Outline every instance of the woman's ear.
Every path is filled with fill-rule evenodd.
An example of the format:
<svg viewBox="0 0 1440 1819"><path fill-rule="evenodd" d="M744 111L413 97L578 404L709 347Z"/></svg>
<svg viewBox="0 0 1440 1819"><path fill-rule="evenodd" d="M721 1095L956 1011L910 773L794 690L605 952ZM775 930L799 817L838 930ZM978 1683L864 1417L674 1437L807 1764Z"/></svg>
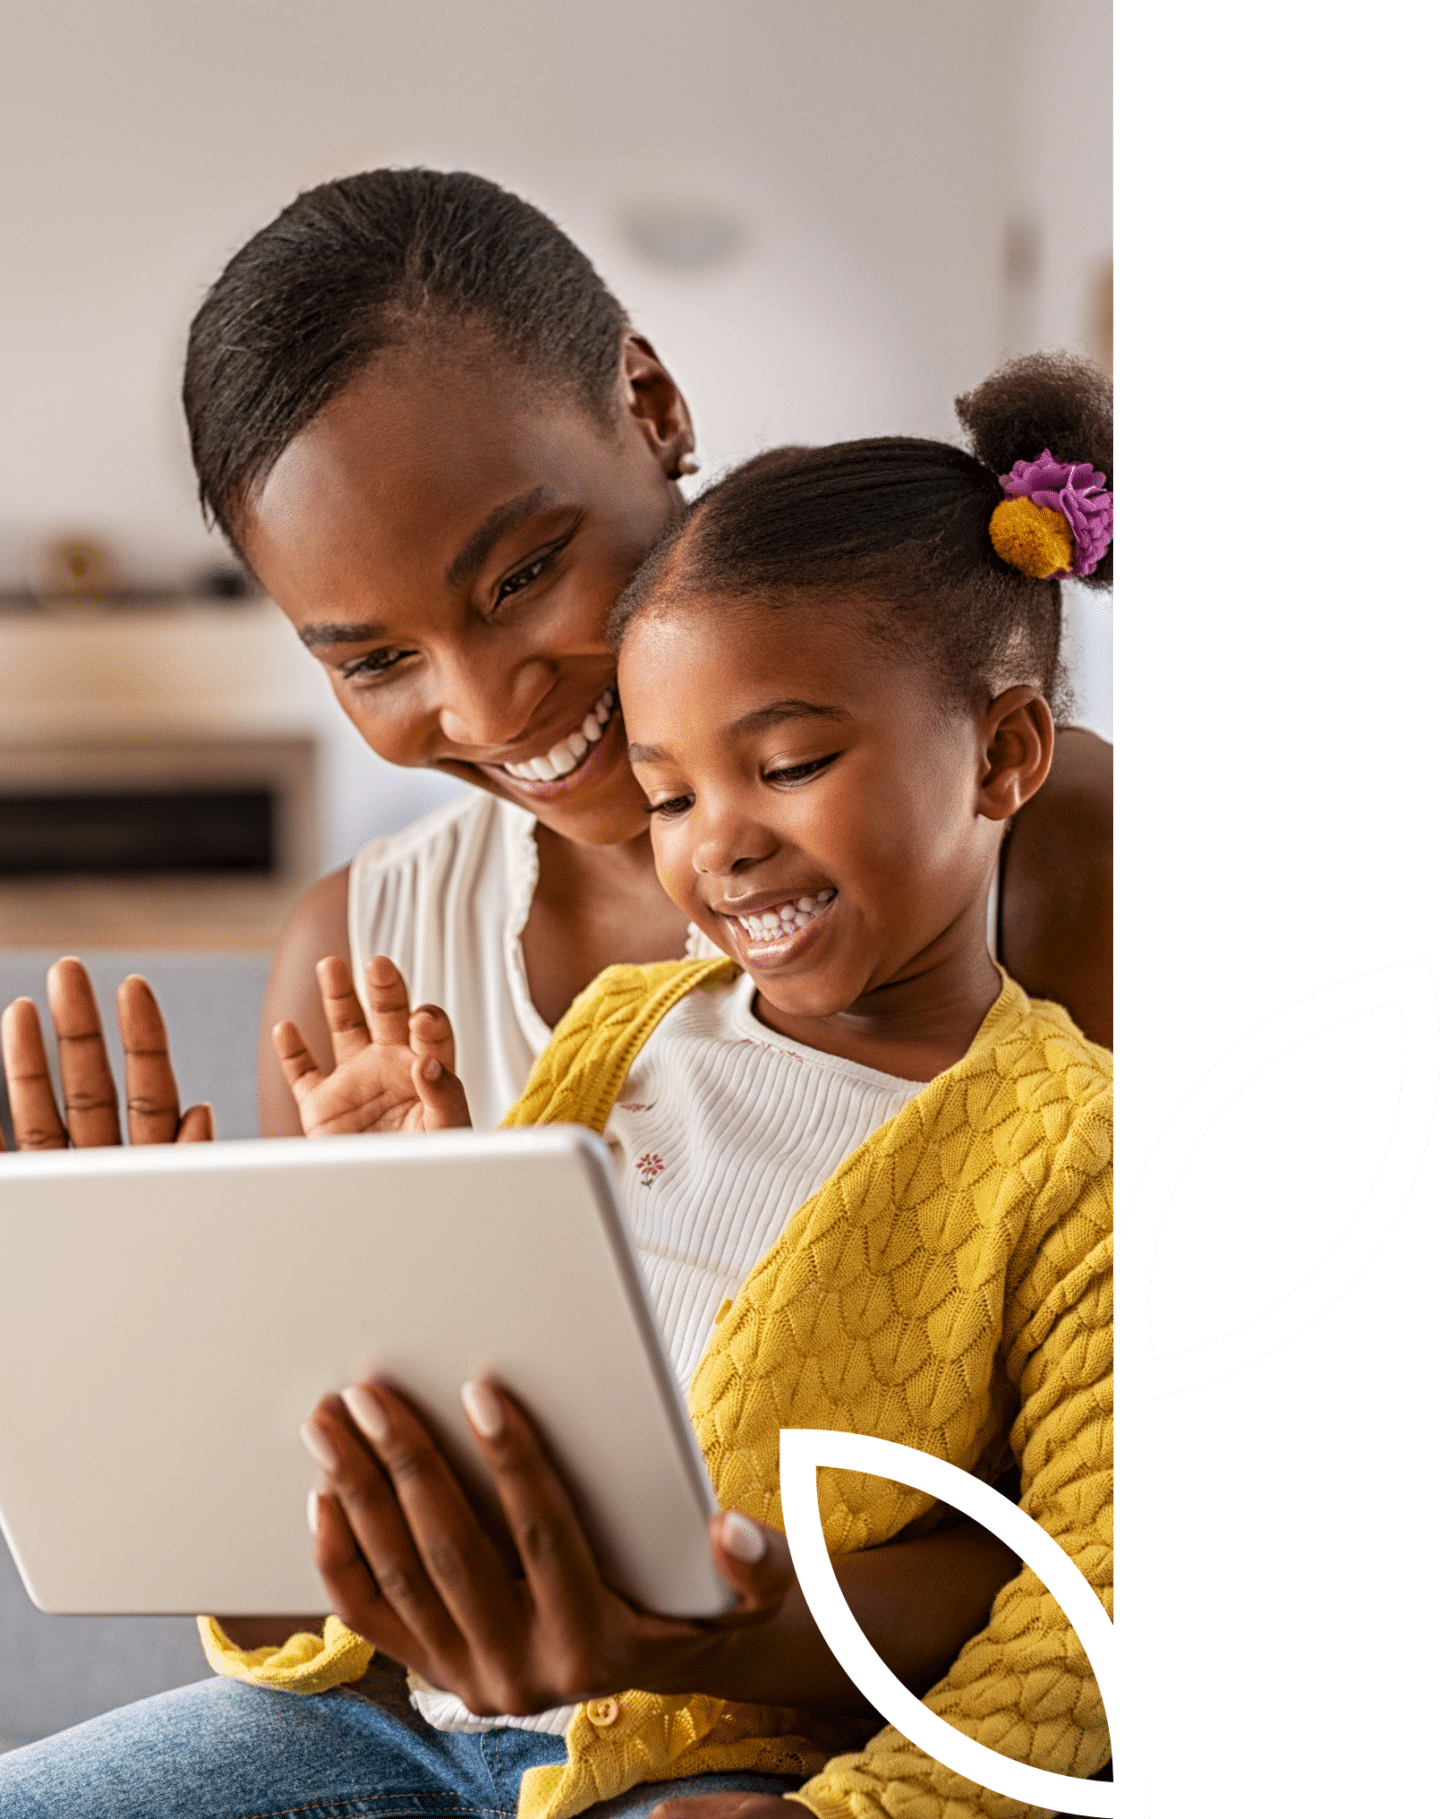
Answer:
<svg viewBox="0 0 1440 1819"><path fill-rule="evenodd" d="M982 724L983 753L977 808L982 817L1003 821L1014 815L1042 785L1050 769L1054 746L1054 723L1047 701L1033 688L1017 687L1007 690L990 703Z"/></svg>
<svg viewBox="0 0 1440 1819"><path fill-rule="evenodd" d="M670 479L677 479L683 470L680 464L694 452L695 438L688 407L676 383L645 338L627 330L622 343L621 377L623 406Z"/></svg>

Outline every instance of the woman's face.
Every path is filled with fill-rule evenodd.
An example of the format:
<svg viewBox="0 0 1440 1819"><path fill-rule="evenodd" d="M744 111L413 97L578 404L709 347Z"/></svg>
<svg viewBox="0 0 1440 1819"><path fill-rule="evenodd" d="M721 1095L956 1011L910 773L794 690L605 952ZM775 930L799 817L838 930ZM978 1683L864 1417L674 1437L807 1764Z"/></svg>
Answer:
<svg viewBox="0 0 1440 1819"><path fill-rule="evenodd" d="M645 829L645 804L629 770L604 627L612 604L683 502L670 474L693 443L683 401L645 342L628 337L614 428L601 425L578 404L546 396L481 349L412 344L385 351L287 447L240 528L245 552L258 577L325 668L340 703L372 748L396 764L437 768L525 805L556 832L591 845L630 839Z"/></svg>

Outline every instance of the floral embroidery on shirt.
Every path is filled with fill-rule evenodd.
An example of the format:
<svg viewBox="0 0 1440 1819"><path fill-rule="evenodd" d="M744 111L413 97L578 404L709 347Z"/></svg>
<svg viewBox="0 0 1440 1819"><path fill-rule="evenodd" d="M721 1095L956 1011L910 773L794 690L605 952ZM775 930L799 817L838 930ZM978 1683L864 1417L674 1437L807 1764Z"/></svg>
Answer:
<svg viewBox="0 0 1440 1819"><path fill-rule="evenodd" d="M638 1159L635 1166L640 1173L642 1187L648 1188L665 1168L664 1159L657 1154L647 1152Z"/></svg>

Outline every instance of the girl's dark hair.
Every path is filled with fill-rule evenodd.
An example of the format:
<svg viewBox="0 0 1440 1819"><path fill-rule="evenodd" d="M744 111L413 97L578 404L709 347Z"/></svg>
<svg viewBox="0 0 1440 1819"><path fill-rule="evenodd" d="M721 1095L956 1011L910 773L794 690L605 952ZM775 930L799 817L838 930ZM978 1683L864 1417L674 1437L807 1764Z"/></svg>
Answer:
<svg viewBox="0 0 1440 1819"><path fill-rule="evenodd" d="M234 255L212 288L191 325L182 393L203 509L233 542L248 503L290 441L383 349L415 334L452 324L473 324L535 384L578 401L605 425L614 420L619 347L628 318L583 253L539 210L484 178L465 172L375 170L328 182L303 193Z"/></svg>
<svg viewBox="0 0 1440 1819"><path fill-rule="evenodd" d="M990 543L989 516L1004 497L998 475L1047 449L1060 462L1090 462L1111 484L1111 382L1100 370L1074 357L1045 353L1010 362L955 404L974 453L938 441L897 437L770 451L737 468L706 493L650 556L613 609L608 632L616 649L635 617L700 595L781 608L815 590L844 591L862 603L868 630L935 668L948 695L969 702L1024 681L1042 690L1057 710L1063 703L1059 582L1029 578L1000 559ZM1108 585L1113 565L1109 551L1087 584Z"/></svg>

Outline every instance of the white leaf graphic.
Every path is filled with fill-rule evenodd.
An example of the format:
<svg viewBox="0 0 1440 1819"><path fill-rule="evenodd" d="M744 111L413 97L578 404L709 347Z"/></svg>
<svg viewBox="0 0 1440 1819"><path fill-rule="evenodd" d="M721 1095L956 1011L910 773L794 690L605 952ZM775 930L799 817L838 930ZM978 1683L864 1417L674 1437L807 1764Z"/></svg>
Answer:
<svg viewBox="0 0 1440 1819"><path fill-rule="evenodd" d="M1129 1202L1115 1274L1115 1618L1124 1683L1115 1705L1107 1702L1122 1815L1139 1819L1149 1812L1149 1657L1151 1401L1227 1377L1284 1346L1334 1306L1384 1244L1411 1194L1428 1146L1440 1082L1440 1015L1427 959L1342 979L1277 1012L1222 1055L1179 1103L1151 1151ZM1222 1111L1264 1069L1313 1035L1387 1004L1398 1006L1404 1051L1394 1125L1380 1168L1362 1206L1336 1244L1299 1285L1252 1321L1186 1351L1156 1360L1151 1321L1151 1282L1165 1214L1188 1162Z"/></svg>
<svg viewBox="0 0 1440 1819"><path fill-rule="evenodd" d="M907 1738L951 1770L1013 1799L1094 1819L1110 1819L1116 1810L1114 1784L1083 1780L1019 1762L973 1740L922 1703L891 1673L862 1632L841 1592L826 1548L818 1504L816 1468L821 1465L871 1474L918 1489L972 1517L1004 1541L1037 1574L1064 1611L1085 1650L1103 1697L1114 1680L1114 1627L1093 1588L1053 1537L993 1488L956 1466L910 1447L866 1435L823 1429L783 1429L780 1434L780 1484L786 1534L800 1586L822 1635L849 1677L876 1709ZM1114 1741L1114 1707L1105 1699Z"/></svg>

